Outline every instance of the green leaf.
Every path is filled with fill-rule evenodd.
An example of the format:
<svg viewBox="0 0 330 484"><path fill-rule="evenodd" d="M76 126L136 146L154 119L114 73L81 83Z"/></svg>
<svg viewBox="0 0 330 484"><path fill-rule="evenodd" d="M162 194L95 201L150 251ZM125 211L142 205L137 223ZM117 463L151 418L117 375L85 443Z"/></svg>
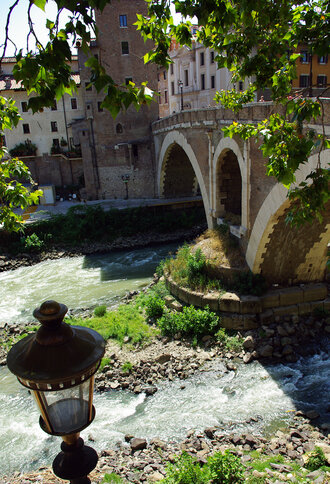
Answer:
<svg viewBox="0 0 330 484"><path fill-rule="evenodd" d="M45 9L45 5L46 7L47 0L32 0L32 3L42 10L44 11Z"/></svg>

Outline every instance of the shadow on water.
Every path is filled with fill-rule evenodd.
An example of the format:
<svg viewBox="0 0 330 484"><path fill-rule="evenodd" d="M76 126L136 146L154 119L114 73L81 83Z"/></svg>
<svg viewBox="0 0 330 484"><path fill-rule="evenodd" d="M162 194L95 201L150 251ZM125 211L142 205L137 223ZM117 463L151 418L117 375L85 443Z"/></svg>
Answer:
<svg viewBox="0 0 330 484"><path fill-rule="evenodd" d="M270 378L276 382L285 395L289 397L293 404L293 411L301 411L304 416L310 416L311 423L317 428L327 434L330 432L330 402L329 398L330 392L330 337L324 334L319 341L311 342L304 347L305 356L300 356L296 362L292 363L288 363L284 362L275 364L260 362L268 374Z"/></svg>
<svg viewBox="0 0 330 484"><path fill-rule="evenodd" d="M160 261L168 257L170 253L174 253L177 249L177 244L165 245L167 246L150 247L148 248L120 251L107 254L85 256L82 265L82 269L88 270L100 269L100 282L115 280L128 280L151 277Z"/></svg>

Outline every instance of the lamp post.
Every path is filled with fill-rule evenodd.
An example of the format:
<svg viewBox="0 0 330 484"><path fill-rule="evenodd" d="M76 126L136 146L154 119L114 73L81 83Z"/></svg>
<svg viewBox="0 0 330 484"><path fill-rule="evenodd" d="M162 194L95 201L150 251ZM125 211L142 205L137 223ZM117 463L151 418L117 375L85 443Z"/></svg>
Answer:
<svg viewBox="0 0 330 484"><path fill-rule="evenodd" d="M63 440L61 447L62 451L56 457L53 462L53 471L60 479L69 480L71 484L87 484L91 482L87 475L96 467L98 459L96 451L90 447L84 445L83 440L79 436L81 431L91 424L95 416L95 409L92 403L93 399L94 375L98 368L105 349L105 341L96 331L78 326L71 326L63 322L68 307L55 301L45 301L40 307L34 310L33 315L42 324L37 332L26 337L13 346L8 354L7 361L8 368L18 379L21 384L30 390L33 394L41 414L39 422L42 430L51 435L61 436Z"/></svg>
<svg viewBox="0 0 330 484"><path fill-rule="evenodd" d="M182 80L178 80L178 86L180 90L180 108L182 112L184 108L183 105L183 82Z"/></svg>

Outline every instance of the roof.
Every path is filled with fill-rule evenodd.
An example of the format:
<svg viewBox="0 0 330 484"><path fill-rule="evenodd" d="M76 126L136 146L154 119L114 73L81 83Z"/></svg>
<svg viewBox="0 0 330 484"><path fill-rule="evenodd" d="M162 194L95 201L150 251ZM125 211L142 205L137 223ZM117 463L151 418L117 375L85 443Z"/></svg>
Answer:
<svg viewBox="0 0 330 484"><path fill-rule="evenodd" d="M22 81L16 81L12 75L4 75L0 76L0 91L14 90L15 91L20 90L24 90L24 85L23 87ZM80 85L80 74L78 73L72 73L71 77L78 86Z"/></svg>

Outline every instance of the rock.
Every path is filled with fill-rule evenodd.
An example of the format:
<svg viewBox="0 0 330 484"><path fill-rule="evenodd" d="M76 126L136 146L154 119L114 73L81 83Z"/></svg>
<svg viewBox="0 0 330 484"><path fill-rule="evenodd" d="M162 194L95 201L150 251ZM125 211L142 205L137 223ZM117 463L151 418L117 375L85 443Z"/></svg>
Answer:
<svg viewBox="0 0 330 484"><path fill-rule="evenodd" d="M161 355L157 358L155 360L157 363L162 364L163 364L171 360L171 355L169 354L163 354Z"/></svg>
<svg viewBox="0 0 330 484"><path fill-rule="evenodd" d="M261 357L271 357L273 353L273 346L268 344L268 345L263 346L259 349L259 353Z"/></svg>
<svg viewBox="0 0 330 484"><path fill-rule="evenodd" d="M148 397L149 396L150 396L156 393L157 391L157 387L155 386L150 386L146 388L145 387L144 391Z"/></svg>
<svg viewBox="0 0 330 484"><path fill-rule="evenodd" d="M166 448L166 443L160 439L154 438L150 441L150 445L156 447L154 448L159 448L163 450L167 449Z"/></svg>
<svg viewBox="0 0 330 484"><path fill-rule="evenodd" d="M252 336L248 336L244 339L243 344L244 349L249 349L247 350L253 349L251 350L255 349L256 342Z"/></svg>
<svg viewBox="0 0 330 484"><path fill-rule="evenodd" d="M215 434L217 430L217 428L215 427L209 427L204 430L205 435L210 439L214 439Z"/></svg>
<svg viewBox="0 0 330 484"><path fill-rule="evenodd" d="M312 411L307 411L305 414L308 419L313 420L319 417L319 413L314 410L310 410Z"/></svg>
<svg viewBox="0 0 330 484"><path fill-rule="evenodd" d="M243 358L243 362L246 364L251 363L253 360L254 359L252 353L247 353L245 354L244 354Z"/></svg>
<svg viewBox="0 0 330 484"><path fill-rule="evenodd" d="M132 452L139 451L137 450L142 450L147 448L147 443L146 439L136 438L135 437L130 440L130 444Z"/></svg>
<svg viewBox="0 0 330 484"><path fill-rule="evenodd" d="M157 471L154 472L148 475L148 481L151 482L157 482L162 480L163 478L164 480L164 475Z"/></svg>
<svg viewBox="0 0 330 484"><path fill-rule="evenodd" d="M126 434L124 438L126 442L130 442L134 437L134 436L130 434Z"/></svg>

